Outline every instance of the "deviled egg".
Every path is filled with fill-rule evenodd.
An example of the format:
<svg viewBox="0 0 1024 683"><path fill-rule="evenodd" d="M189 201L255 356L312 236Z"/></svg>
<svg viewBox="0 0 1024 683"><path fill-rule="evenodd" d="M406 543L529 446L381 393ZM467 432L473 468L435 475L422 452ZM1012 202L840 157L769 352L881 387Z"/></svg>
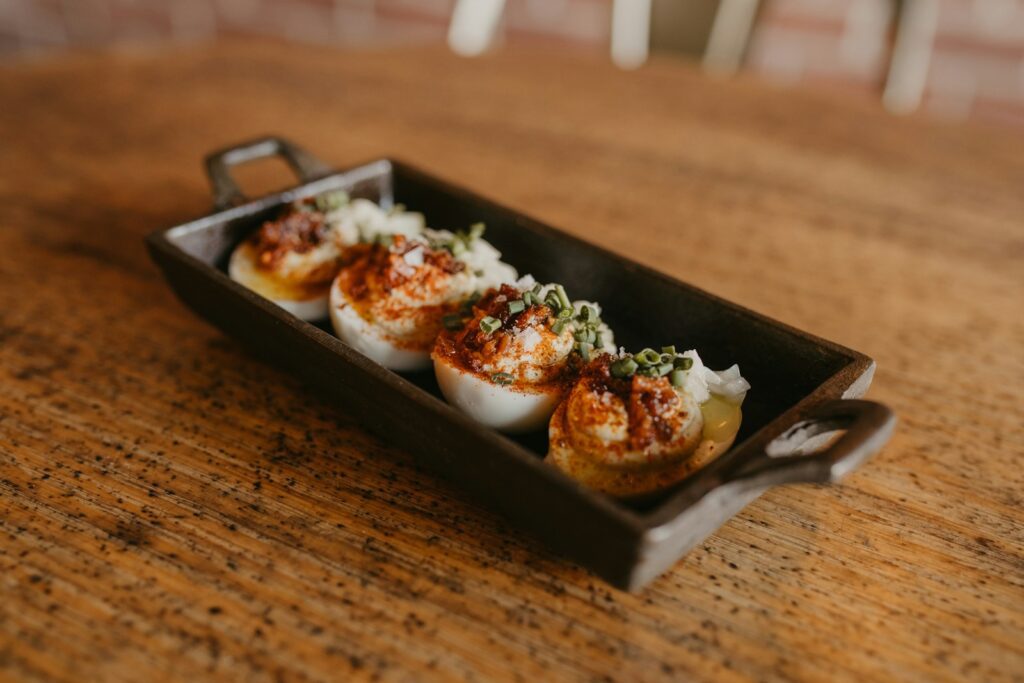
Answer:
<svg viewBox="0 0 1024 683"><path fill-rule="evenodd" d="M483 224L476 224L466 233L454 233L427 229L421 236L396 235L352 248L352 259L341 269L330 290L330 316L336 335L367 356L390 369L408 371L429 368L431 348L446 319L457 315L479 290L517 279L516 270L500 260L500 253L482 238Z"/></svg>
<svg viewBox="0 0 1024 683"><path fill-rule="evenodd" d="M639 499L661 492L728 449L734 441L742 419L741 405L750 386L735 365L720 373L706 368L695 350L678 354L673 347L664 347L660 353L648 348L639 353L600 357L589 363L551 418L549 426L549 452L545 460L587 486L621 499Z"/></svg>
<svg viewBox="0 0 1024 683"><path fill-rule="evenodd" d="M454 314L446 318L446 330L438 336L432 355L436 375L441 391L449 402L479 422L506 432L520 433L542 428L571 384L579 368L591 358L615 350L612 331L600 319L601 308L595 303L583 301L571 302L562 286L557 284L539 285L528 276L514 285L505 284L484 294L464 315Z"/></svg>
<svg viewBox="0 0 1024 683"><path fill-rule="evenodd" d="M381 235L416 235L424 230L424 222L421 214L406 211L401 206L385 211L368 199L350 200L345 192L339 190L292 202L276 220L268 221L234 250L229 260L228 273L231 278L305 320L315 320L327 317L328 293L348 248L361 242L371 241Z"/></svg>

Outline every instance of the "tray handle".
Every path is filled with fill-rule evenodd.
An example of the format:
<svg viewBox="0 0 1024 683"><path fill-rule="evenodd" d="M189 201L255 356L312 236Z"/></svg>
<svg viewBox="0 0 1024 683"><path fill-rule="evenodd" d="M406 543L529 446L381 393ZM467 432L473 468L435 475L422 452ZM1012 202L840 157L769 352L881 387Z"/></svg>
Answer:
<svg viewBox="0 0 1024 683"><path fill-rule="evenodd" d="M274 136L267 136L234 145L209 154L205 159L205 165L214 197L214 205L216 209L221 210L246 202L247 198L235 182L230 169L235 165L261 159L277 156L281 157L292 169L300 181L304 183L332 173L332 169L303 148L283 138Z"/></svg>
<svg viewBox="0 0 1024 683"><path fill-rule="evenodd" d="M761 488L788 483L822 483L838 481L882 448L892 435L896 422L895 414L886 405L866 400L844 399L830 401L812 409L804 420L800 421L770 443L760 455L744 464L730 479L735 482L742 481L744 488ZM802 454L801 449L813 443L815 437L842 429L847 430L837 440L821 450L807 454Z"/></svg>

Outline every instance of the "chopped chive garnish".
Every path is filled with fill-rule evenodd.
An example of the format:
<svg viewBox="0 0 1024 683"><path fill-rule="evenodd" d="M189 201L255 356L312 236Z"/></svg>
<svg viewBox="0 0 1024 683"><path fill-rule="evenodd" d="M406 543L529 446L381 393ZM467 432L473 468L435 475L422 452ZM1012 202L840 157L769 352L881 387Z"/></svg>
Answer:
<svg viewBox="0 0 1024 683"><path fill-rule="evenodd" d="M591 352L593 348L593 345L587 342L579 342L579 352L583 360L587 362L591 361Z"/></svg>
<svg viewBox="0 0 1024 683"><path fill-rule="evenodd" d="M500 328L502 324L500 320L489 316L482 318L479 324L481 330L488 334L492 333Z"/></svg>
<svg viewBox="0 0 1024 683"><path fill-rule="evenodd" d="M490 379L493 383L501 385L508 385L514 382L514 378L511 374L503 372L499 372L491 375Z"/></svg>
<svg viewBox="0 0 1024 683"><path fill-rule="evenodd" d="M315 197L314 202L319 211L326 213L340 208L349 202L349 195L343 190L336 190L323 193Z"/></svg>
<svg viewBox="0 0 1024 683"><path fill-rule="evenodd" d="M450 251L453 256L457 257L465 253L467 250L466 244L462 240L454 239L450 245Z"/></svg>
<svg viewBox="0 0 1024 683"><path fill-rule="evenodd" d="M648 377L657 377L657 368L652 366L647 366L643 366L638 369L635 373Z"/></svg>
<svg viewBox="0 0 1024 683"><path fill-rule="evenodd" d="M559 318L552 324L551 328L552 332L559 336L562 333L569 321L564 318Z"/></svg>
<svg viewBox="0 0 1024 683"><path fill-rule="evenodd" d="M638 363L645 366L659 363L661 358L659 353L650 348L645 348L634 356Z"/></svg>
<svg viewBox="0 0 1024 683"><path fill-rule="evenodd" d="M594 343L597 348L603 348L604 346L603 338L600 332L596 332L595 339Z"/></svg>
<svg viewBox="0 0 1024 683"><path fill-rule="evenodd" d="M662 363L657 366L657 371L659 376L664 376L670 373L673 369L673 363Z"/></svg>
<svg viewBox="0 0 1024 683"><path fill-rule="evenodd" d="M558 298L561 307L565 309L572 309L572 304L567 295L562 285L556 284L554 287L554 291Z"/></svg>
<svg viewBox="0 0 1024 683"><path fill-rule="evenodd" d="M528 291L523 294L522 299L526 306L534 306L537 302L537 298L532 292Z"/></svg>
<svg viewBox="0 0 1024 683"><path fill-rule="evenodd" d="M524 311L526 307L526 303L522 300L513 300L508 303L508 311L512 314L516 314Z"/></svg>
<svg viewBox="0 0 1024 683"><path fill-rule="evenodd" d="M675 387L682 387L684 383L685 379L685 372L680 369L676 369L671 371L670 376L670 383Z"/></svg>
<svg viewBox="0 0 1024 683"><path fill-rule="evenodd" d="M461 329L464 325L463 317L458 314L451 314L443 316L442 321L443 324L446 329L452 331Z"/></svg>
<svg viewBox="0 0 1024 683"><path fill-rule="evenodd" d="M668 346L662 346L661 350L663 354L668 354L672 356L676 356L676 350L674 345L670 345Z"/></svg>
<svg viewBox="0 0 1024 683"><path fill-rule="evenodd" d="M677 357L674 361L674 366L678 369L685 371L692 369L693 362L692 358L686 357Z"/></svg>
<svg viewBox="0 0 1024 683"><path fill-rule="evenodd" d="M582 305L581 309L578 317L580 321L584 322L588 322L592 319L593 310L590 306L586 305Z"/></svg>
<svg viewBox="0 0 1024 683"><path fill-rule="evenodd" d="M610 369L612 375L618 378L625 378L635 373L638 369L638 365L633 358L627 357L618 360L611 364Z"/></svg>
<svg viewBox="0 0 1024 683"><path fill-rule="evenodd" d="M555 292L551 291L545 296L544 303L550 307L553 311L558 312L562 307L559 298Z"/></svg>
<svg viewBox="0 0 1024 683"><path fill-rule="evenodd" d="M484 234L486 227L483 222L478 222L471 225L469 231L468 236L471 241L480 238Z"/></svg>
<svg viewBox="0 0 1024 683"><path fill-rule="evenodd" d="M561 319L565 319L567 320L573 317L573 310L570 308L562 308L558 313L558 317Z"/></svg>
<svg viewBox="0 0 1024 683"><path fill-rule="evenodd" d="M535 283L535 284L531 290L532 294L536 297L539 297L540 292L543 286L539 283Z"/></svg>

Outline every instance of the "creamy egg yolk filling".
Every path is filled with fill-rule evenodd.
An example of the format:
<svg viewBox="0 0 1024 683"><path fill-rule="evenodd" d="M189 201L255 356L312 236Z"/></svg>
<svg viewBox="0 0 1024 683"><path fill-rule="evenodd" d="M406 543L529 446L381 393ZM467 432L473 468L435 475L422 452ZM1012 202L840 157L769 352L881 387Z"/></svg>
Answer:
<svg viewBox="0 0 1024 683"><path fill-rule="evenodd" d="M379 336L400 347L428 351L441 328L443 316L457 310L475 289L475 277L464 264L445 250L436 250L423 242L396 235L390 245L364 245L361 253L339 273L335 286L343 296L342 306L350 306Z"/></svg>
<svg viewBox="0 0 1024 683"><path fill-rule="evenodd" d="M330 191L317 196L298 200L289 205L276 219L268 221L234 250L229 261L228 271L231 278L303 318L311 320L326 316L329 289L342 264L347 249L353 245L395 233L414 235L424 231L422 215L398 209L385 211L371 201L364 199L350 200L344 191Z"/></svg>
<svg viewBox="0 0 1024 683"><path fill-rule="evenodd" d="M524 432L542 428L546 424L586 357L607 352L613 345L612 333L600 320L598 306L585 302L571 302L560 285L540 286L528 276L513 285L506 284L487 292L468 309L445 318L446 330L439 335L432 353L436 377L442 392L449 402L480 423L508 432Z"/></svg>
<svg viewBox="0 0 1024 683"><path fill-rule="evenodd" d="M549 461L577 480L597 490L622 498L641 497L666 489L729 448L738 432L742 416L740 404L748 386L733 367L724 373L714 373L703 366L694 352L687 352L688 364L675 363L680 373L670 378L670 372L615 376L610 369L616 365L609 357L590 363L553 415L549 424ZM720 389L729 395L711 393Z"/></svg>
<svg viewBox="0 0 1024 683"><path fill-rule="evenodd" d="M555 302L558 296L553 293L549 303L543 303L548 294L559 290L564 298L564 290L555 285L539 286L528 276L515 285L505 285L490 291L474 304L468 316L456 317L455 324L439 339L434 351L435 361L446 362L496 384L526 390L546 390L543 386L559 383L558 390L561 394L564 371L575 350L578 358L582 343L594 354L614 349L612 332L599 320L599 306L589 302ZM587 322L582 320L581 312L584 307L588 308ZM601 348L595 348L597 337L601 336ZM585 341L585 334L592 334L590 343Z"/></svg>

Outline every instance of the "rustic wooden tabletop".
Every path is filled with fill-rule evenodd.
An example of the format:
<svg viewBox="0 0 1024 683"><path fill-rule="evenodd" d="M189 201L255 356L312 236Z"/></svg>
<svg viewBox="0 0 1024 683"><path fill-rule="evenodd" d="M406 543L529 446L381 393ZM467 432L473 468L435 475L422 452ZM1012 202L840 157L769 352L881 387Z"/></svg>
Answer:
<svg viewBox="0 0 1024 683"><path fill-rule="evenodd" d="M1021 680L1024 675L1024 137L1017 131L940 125L885 116L874 102L822 97L740 81L712 80L669 60L626 74L600 62L521 52L468 62L436 50L369 54L237 44L170 53L87 55L1 67L0 76L0 680L623 680ZM840 487L785 487L767 493L641 594L619 593L521 535L282 374L258 362L178 304L144 254L142 235L208 212L210 200L198 160L213 148L265 133L284 133L339 167L388 152L751 308L870 354L879 362L871 397L894 407L902 423L889 447ZM269 191L287 175L271 165L241 171L250 192Z"/></svg>

